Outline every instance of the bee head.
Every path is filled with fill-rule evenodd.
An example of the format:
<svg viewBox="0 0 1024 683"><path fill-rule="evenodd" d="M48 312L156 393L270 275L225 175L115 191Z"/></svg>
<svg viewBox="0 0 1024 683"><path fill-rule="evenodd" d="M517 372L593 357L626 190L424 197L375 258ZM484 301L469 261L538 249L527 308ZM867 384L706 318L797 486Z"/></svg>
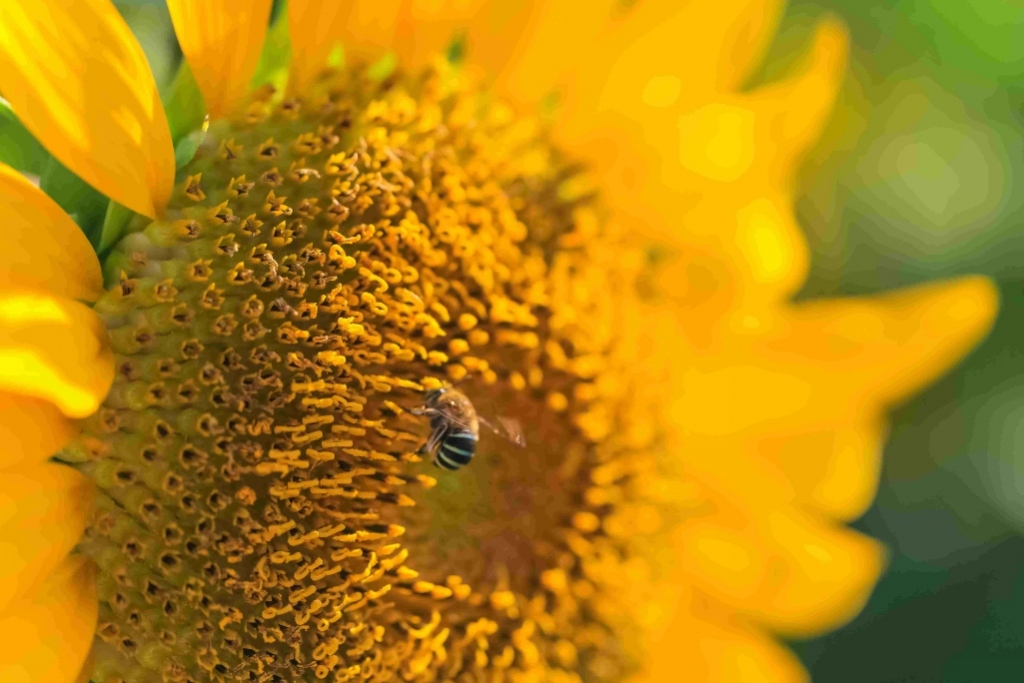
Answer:
<svg viewBox="0 0 1024 683"><path fill-rule="evenodd" d="M424 400L427 405L435 405L446 392L447 390L443 387L439 388L433 389L426 392Z"/></svg>

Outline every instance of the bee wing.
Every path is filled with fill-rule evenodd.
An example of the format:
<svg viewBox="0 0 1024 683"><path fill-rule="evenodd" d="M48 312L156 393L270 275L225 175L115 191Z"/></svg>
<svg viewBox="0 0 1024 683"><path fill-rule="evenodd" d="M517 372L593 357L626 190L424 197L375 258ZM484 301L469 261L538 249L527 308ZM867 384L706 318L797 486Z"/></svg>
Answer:
<svg viewBox="0 0 1024 683"><path fill-rule="evenodd" d="M478 416L479 422L498 435L518 446L522 448L526 446L526 441L523 431L519 422L513 418L501 416L496 418L497 425L483 418Z"/></svg>

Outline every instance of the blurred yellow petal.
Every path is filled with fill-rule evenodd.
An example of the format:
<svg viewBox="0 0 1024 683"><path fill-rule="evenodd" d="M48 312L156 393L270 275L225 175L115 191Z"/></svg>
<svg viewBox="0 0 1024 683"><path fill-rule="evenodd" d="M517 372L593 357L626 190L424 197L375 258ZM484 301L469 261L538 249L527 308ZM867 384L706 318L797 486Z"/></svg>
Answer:
<svg viewBox="0 0 1024 683"><path fill-rule="evenodd" d="M666 590L664 598L679 601L677 620L663 637L657 627L651 629L652 641L664 643L653 651L648 674L636 679L646 681L670 680L687 666L711 667L692 670L696 680L803 680L804 674L794 658L754 628L729 628L728 648L719 656L713 644L726 647L719 636L727 620L750 619L750 623L789 635L804 636L820 633L846 623L862 609L884 565L884 551L876 541L801 511L790 503L804 503L782 470L733 437L688 440L685 470L700 491L692 518L671 534L677 564L672 575L673 584L692 582L691 592ZM764 669L728 668L743 662L762 662ZM682 654L685 642L704 643L700 650ZM687 624L693 630L684 635L679 624Z"/></svg>
<svg viewBox="0 0 1024 683"><path fill-rule="evenodd" d="M687 523L678 536L679 560L685 572L701 590L733 611L746 614L774 630L792 634L809 635L837 627L852 618L863 607L883 567L884 552L876 541L846 528L818 521L788 504L787 488L772 480L777 473L759 466L757 455L747 454L741 467L704 467L705 462L690 462L693 478L704 487L712 513ZM743 479L737 484L729 478Z"/></svg>
<svg viewBox="0 0 1024 683"><path fill-rule="evenodd" d="M881 418L866 418L848 426L832 431L804 433L766 439L758 444L758 453L781 470L792 487L794 499L799 505L819 512L837 520L852 521L864 514L875 497L880 474L886 429Z"/></svg>
<svg viewBox="0 0 1024 683"><path fill-rule="evenodd" d="M670 0L646 0L638 3L600 41L580 42L577 50L579 67L565 97L567 120L586 129L590 128L587 115L595 111L613 111L637 121L646 106L668 106L677 102L706 102L714 92L732 91L745 79L767 47L784 6L779 0L697 0L681 3ZM675 98L668 102L649 99L652 80L663 83L672 78L680 80ZM529 72L542 67L537 63Z"/></svg>
<svg viewBox="0 0 1024 683"><path fill-rule="evenodd" d="M759 110L759 125L767 132L759 139L762 144L768 143L768 147L759 153L766 162L765 178L776 178L783 190L790 191L794 175L808 148L816 142L829 118L842 81L848 58L849 36L844 26L836 20L828 19L819 23L815 30L811 45L803 64L792 77L751 92L752 105Z"/></svg>
<svg viewBox="0 0 1024 683"><path fill-rule="evenodd" d="M515 42L518 34L516 20L525 10L529 3L524 0L493 2L486 0L405 0L394 40L394 46L401 64L412 67L425 65L433 55L443 54L454 38L464 35L468 38L467 62L485 68L492 77L505 62L488 59L493 49L505 46L507 52Z"/></svg>
<svg viewBox="0 0 1024 683"><path fill-rule="evenodd" d="M131 32L109 0L81 0L65 3L39 2L0 2L0 90L26 127L61 162L102 193L137 212L152 217L164 209L174 181L174 156L167 120L145 56Z"/></svg>
<svg viewBox="0 0 1024 683"><path fill-rule="evenodd" d="M608 72L605 95L590 109L572 103L568 108L566 123L557 130L565 143L585 152L610 203L622 220L640 226L649 235L685 250L700 249L718 253L720 259L733 265L736 286L746 290L744 305L762 305L783 300L798 290L806 275L809 253L791 209L795 173L808 147L817 139L835 100L846 58L848 40L844 29L833 20L820 23L804 64L792 78L745 94L714 94L720 84L693 84L693 73L714 73L714 69L687 69L672 59L671 25L651 28L628 50L638 50L641 56L624 58L629 69L617 63ZM745 3L773 14L759 3Z"/></svg>
<svg viewBox="0 0 1024 683"><path fill-rule="evenodd" d="M103 293L103 284L99 262L94 251L82 231L55 202L18 172L0 163L0 211L4 228L0 235L0 288L23 287L42 290L73 299L95 300Z"/></svg>
<svg viewBox="0 0 1024 683"><path fill-rule="evenodd" d="M952 366L989 331L997 309L997 291L985 278L969 278L947 283L930 284L872 298L837 300L801 304L787 312L749 320L755 332L748 337L723 335L725 345L700 350L679 373L680 398L669 408L684 433L695 435L759 435L765 437L847 425L851 419L878 414L882 409L922 388Z"/></svg>
<svg viewBox="0 0 1024 683"><path fill-rule="evenodd" d="M92 646L86 656L80 670L78 677L74 679L74 683L92 683L92 678L96 661L96 641L95 637Z"/></svg>
<svg viewBox="0 0 1024 683"><path fill-rule="evenodd" d="M373 60L396 48L395 39L403 6L403 0L359 0L354 2L345 3L347 10L342 10L338 18L340 32L337 37L343 42L346 58L365 60Z"/></svg>
<svg viewBox="0 0 1024 683"><path fill-rule="evenodd" d="M705 618L694 613L702 611L684 606L664 632L652 637L647 646L648 654L642 672L632 679L635 683L675 683L679 681L719 681L733 683L809 683L809 678L795 656L763 634L750 627L729 624L709 617ZM696 597L692 599L699 603L702 598Z"/></svg>
<svg viewBox="0 0 1024 683"><path fill-rule="evenodd" d="M410 68L423 65L433 56L444 51L453 38L480 14L488 17L492 7L479 0L387 0L372 2L331 3L314 0L292 0L289 4L289 28L292 45L292 61L289 89L300 93L326 64L329 54L337 43L341 43L348 58L358 60L374 60L391 51L396 52L403 67Z"/></svg>
<svg viewBox="0 0 1024 683"><path fill-rule="evenodd" d="M734 90L739 88L759 64L767 51L785 9L785 2L781 0L733 0L724 7L712 0L708 4L717 5L718 16L729 16L733 21L726 22L718 21L716 28L722 31L722 43L718 50L720 54L716 88L722 91Z"/></svg>
<svg viewBox="0 0 1024 683"><path fill-rule="evenodd" d="M974 347L990 330L998 309L998 292L993 283L985 277L970 277L947 282L934 282L870 298L807 303L794 308L793 324L788 337L767 343L766 351L772 358L784 362L800 359L810 368L828 366L838 369L830 382L836 389L836 400L845 400L851 405L867 401L871 405L890 405L918 391L944 373Z"/></svg>
<svg viewBox="0 0 1024 683"><path fill-rule="evenodd" d="M181 47L204 98L207 110L211 117L221 117L231 113L244 103L251 79L258 63L268 26L272 0L253 0L242 4L228 0L169 0L167 5Z"/></svg>
<svg viewBox="0 0 1024 683"><path fill-rule="evenodd" d="M0 453L0 470L13 466L44 461L61 449L78 432L74 424L51 403L43 400L0 392L0 444L4 445Z"/></svg>
<svg viewBox="0 0 1024 683"><path fill-rule="evenodd" d="M819 24L805 63L794 76L746 94L719 97L714 101L683 112L677 123L679 135L679 172L666 174L662 179L678 193L698 188L703 192L726 191L720 184L733 184L739 180L787 197L792 193L794 176L808 147L817 140L828 118L840 86L848 48L846 30L837 21L827 20ZM681 231L678 239L687 239L686 231ZM781 224L779 229L789 229L789 225Z"/></svg>
<svg viewBox="0 0 1024 683"><path fill-rule="evenodd" d="M84 417L94 412L105 397L113 379L113 355L108 347L106 333L102 322L93 310L77 302L28 291L0 294L0 390L49 400L71 417Z"/></svg>
<svg viewBox="0 0 1024 683"><path fill-rule="evenodd" d="M755 614L758 621L781 633L797 636L812 636L844 625L863 609L884 567L886 555L879 542L846 528L827 525L795 512L781 509L769 512L766 517L767 533L774 562L765 584L754 598L738 608Z"/></svg>
<svg viewBox="0 0 1024 683"><path fill-rule="evenodd" d="M424 65L434 56L443 53L456 37L468 38L468 61L486 70L493 80L507 64L511 53L524 42L524 33L531 25L531 19L547 11L550 4L527 0L508 2L490 2L486 0L384 0L375 2L327 3L320 9L314 0L302 0L300 13L306 17L301 20L306 26L313 26L313 15L322 13L325 25L330 22L330 31L314 30L314 44L325 35L332 41L341 40L348 56L363 60L374 60L389 51L395 51L403 68L414 68ZM589 9L573 19L606 21L607 17ZM302 49L319 52L316 63L322 63L330 49L328 45ZM572 58L563 51L547 55L549 59L567 61ZM556 0L555 4L578 10L579 2Z"/></svg>
<svg viewBox="0 0 1024 683"><path fill-rule="evenodd" d="M333 2L323 2L319 0L290 0L288 4L289 31L291 42L291 70L288 85L289 90L301 93L316 76L327 64L328 57L335 44L339 42L343 33L344 22L351 10L351 3Z"/></svg>
<svg viewBox="0 0 1024 683"><path fill-rule="evenodd" d="M753 598L761 585L765 582L769 559L763 549L757 548L758 538L749 534L744 534L707 520L697 520L686 524L679 546L681 550L678 560L685 568L688 577L706 590L710 588L715 599L730 605L743 604Z"/></svg>
<svg viewBox="0 0 1024 683"><path fill-rule="evenodd" d="M30 595L76 545L92 513L94 486L88 478L70 467L53 463L37 463L4 470L0 476L0 556L5 559L0 565L0 615L14 601Z"/></svg>
<svg viewBox="0 0 1024 683"><path fill-rule="evenodd" d="M0 614L0 679L6 683L73 683L77 681L93 641L98 612L98 600L95 583L96 567L89 559L72 555L59 565L44 581L35 593L12 604Z"/></svg>
<svg viewBox="0 0 1024 683"><path fill-rule="evenodd" d="M671 234L659 233L660 237L677 244L684 250L700 250L716 255L730 265L730 287L742 290L742 295L732 303L737 307L761 307L776 303L799 290L806 277L810 261L810 254L802 232L794 216L790 198L756 183L741 183L722 185L701 193L700 198L686 209L676 206L676 220L670 225ZM641 193L652 201L647 206L656 207L661 200L653 196L658 190L645 190ZM661 221L666 214L656 209L647 215L651 221Z"/></svg>
<svg viewBox="0 0 1024 683"><path fill-rule="evenodd" d="M541 2L535 1L518 3L498 3L476 14L468 27L470 55L473 62L487 67L494 76L496 86L502 94L530 106L566 82L574 66L586 63L587 56L599 43L598 38L610 28L618 0L600 0L588 2L581 0L555 0Z"/></svg>

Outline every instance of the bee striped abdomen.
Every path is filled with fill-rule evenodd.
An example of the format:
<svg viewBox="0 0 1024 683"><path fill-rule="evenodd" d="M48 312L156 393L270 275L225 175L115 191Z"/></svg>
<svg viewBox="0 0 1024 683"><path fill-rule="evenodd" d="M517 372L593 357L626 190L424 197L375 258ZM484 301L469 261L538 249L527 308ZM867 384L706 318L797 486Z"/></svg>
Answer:
<svg viewBox="0 0 1024 683"><path fill-rule="evenodd" d="M469 430L455 429L445 434L438 447L435 455L434 462L437 466L450 470L456 470L468 464L474 455L477 441L477 437Z"/></svg>

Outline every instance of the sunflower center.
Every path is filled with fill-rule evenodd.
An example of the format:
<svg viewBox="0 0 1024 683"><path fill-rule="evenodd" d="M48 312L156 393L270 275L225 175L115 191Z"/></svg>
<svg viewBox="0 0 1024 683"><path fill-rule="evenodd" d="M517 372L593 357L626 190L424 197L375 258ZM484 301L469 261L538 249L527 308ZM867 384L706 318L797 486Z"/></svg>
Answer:
<svg viewBox="0 0 1024 683"><path fill-rule="evenodd" d="M328 74L302 99L278 101L265 91L240 121L215 123L186 170L163 220L135 225L105 264L111 288L95 308L107 319L119 373L107 401L63 457L92 476L100 488L97 514L80 547L102 568L93 681L504 680L605 680L622 672L602 597L611 569L625 554L616 517L631 471L630 453L613 438L619 428L613 371L615 311L605 296L621 256L587 200L568 198L569 173L534 121L519 119L440 65L416 76L376 80L357 68ZM426 389L455 383L485 418L506 415L523 423L527 444L521 449L482 429L474 460L455 473L436 469L419 452L431 429L427 420L409 411L422 405Z"/></svg>

